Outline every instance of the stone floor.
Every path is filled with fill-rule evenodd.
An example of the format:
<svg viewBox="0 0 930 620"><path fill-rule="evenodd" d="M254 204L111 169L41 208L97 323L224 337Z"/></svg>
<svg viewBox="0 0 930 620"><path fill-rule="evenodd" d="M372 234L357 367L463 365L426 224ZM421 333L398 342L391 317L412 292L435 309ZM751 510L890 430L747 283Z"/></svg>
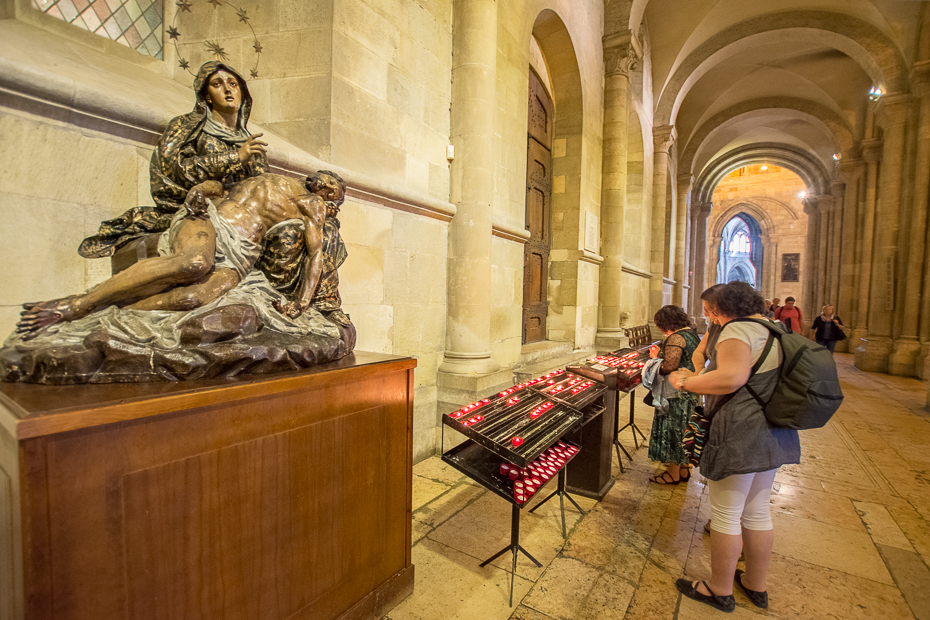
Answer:
<svg viewBox="0 0 930 620"><path fill-rule="evenodd" d="M514 607L509 607L510 554L483 569L477 565L509 542L510 505L433 457L413 468L413 561L416 573L415 592L389 613L384 620L545 620L558 619L587 620L669 618L684 620L726 616L678 594L673 582L680 577L709 578L709 537L701 532L710 510L707 490L698 474L686 485L663 487L646 482L654 468L640 447L622 475L614 459L615 486L601 503L579 498L585 516L567 508L568 538L563 541L557 502L549 502L533 515L523 512L521 544L544 565L539 569L521 556L514 584ZM918 380L861 372L852 366L852 355L836 354L846 401L825 429L801 432L802 464L782 468L777 475L772 503L776 537L768 587L771 603L767 612L756 608L737 590L734 619L760 617L829 619L930 618L930 415L925 407L926 385ZM637 411L638 424L648 434L652 411L640 402ZM633 439L626 431L620 438L630 448Z"/></svg>

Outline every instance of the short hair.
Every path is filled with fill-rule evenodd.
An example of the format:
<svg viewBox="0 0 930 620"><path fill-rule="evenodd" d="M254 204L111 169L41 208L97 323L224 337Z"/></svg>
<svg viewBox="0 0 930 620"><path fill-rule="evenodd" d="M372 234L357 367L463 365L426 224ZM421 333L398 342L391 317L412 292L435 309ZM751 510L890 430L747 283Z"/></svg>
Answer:
<svg viewBox="0 0 930 620"><path fill-rule="evenodd" d="M716 310L725 317L736 318L741 318L764 312L764 301L760 293L747 283L738 281L727 284L717 295L716 302Z"/></svg>
<svg viewBox="0 0 930 620"><path fill-rule="evenodd" d="M792 296L788 296L790 297L786 297L784 301L786 302L786 303L790 301L792 302L796 302L796 299Z"/></svg>
<svg viewBox="0 0 930 620"><path fill-rule="evenodd" d="M674 305L666 305L659 309L654 316L654 322L657 327L664 331L674 331L691 326L690 318L682 308Z"/></svg>
<svg viewBox="0 0 930 620"><path fill-rule="evenodd" d="M714 284L706 289L700 296L700 300L706 301L713 306L716 305L716 297L719 293L726 285L724 284Z"/></svg>

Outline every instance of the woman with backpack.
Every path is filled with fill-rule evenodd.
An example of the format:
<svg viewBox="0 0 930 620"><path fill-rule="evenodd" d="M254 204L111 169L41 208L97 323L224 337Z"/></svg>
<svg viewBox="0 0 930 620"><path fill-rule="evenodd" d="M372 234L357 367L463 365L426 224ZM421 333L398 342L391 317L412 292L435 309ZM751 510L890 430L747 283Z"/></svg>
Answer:
<svg viewBox="0 0 930 620"><path fill-rule="evenodd" d="M701 456L700 470L708 480L712 508L711 541L711 578L706 581L677 580L676 586L684 595L724 611L731 611L736 607L732 593L734 581L757 607L767 608L766 577L772 550L773 534L769 503L776 471L781 465L800 462L800 448L797 430L774 426L767 421L762 406L746 387L751 388L762 401L767 402L776 387L782 355L778 340L773 338L766 352L770 332L766 326L753 321L765 321L763 298L750 286L740 281L725 285L709 304L722 328L714 349L711 369L700 376L680 370L670 375L672 387L706 395L705 415L711 419L707 441ZM736 567L741 551L745 554L746 571L737 571Z"/></svg>

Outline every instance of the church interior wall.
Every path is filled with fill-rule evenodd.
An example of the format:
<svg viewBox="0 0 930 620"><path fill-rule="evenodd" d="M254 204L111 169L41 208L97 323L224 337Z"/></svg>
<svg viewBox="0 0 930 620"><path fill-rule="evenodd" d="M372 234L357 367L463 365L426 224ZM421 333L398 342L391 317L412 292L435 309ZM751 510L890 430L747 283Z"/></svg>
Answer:
<svg viewBox="0 0 930 620"><path fill-rule="evenodd" d="M769 270L763 272L761 293L767 298L780 298L783 304L786 296L794 296L799 306L806 310L805 319L815 311L819 312L825 301L805 299L802 294L810 278L811 263L807 254L808 217L805 213L800 193L808 189L796 174L771 164L766 171L761 171L761 163L738 169L723 179L714 191L712 212L708 222L708 234L707 247L719 248L721 231L728 221L739 212L744 210L755 217L763 228L765 260L774 258ZM782 256L788 253L799 253L799 282L782 282ZM709 256L706 273L716 275L718 257L716 252ZM843 317L843 311L837 307L837 313Z"/></svg>

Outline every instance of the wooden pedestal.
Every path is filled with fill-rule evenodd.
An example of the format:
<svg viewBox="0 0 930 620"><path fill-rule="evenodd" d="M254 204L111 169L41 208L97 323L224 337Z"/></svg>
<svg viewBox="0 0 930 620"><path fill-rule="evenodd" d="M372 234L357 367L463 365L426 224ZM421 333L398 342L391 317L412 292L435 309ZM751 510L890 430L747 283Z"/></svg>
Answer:
<svg viewBox="0 0 930 620"><path fill-rule="evenodd" d="M410 552L413 383L414 360L359 352L345 359L299 373L224 381L54 387L22 384L0 384L0 618L56 620L283 619L379 618L414 589Z"/></svg>

